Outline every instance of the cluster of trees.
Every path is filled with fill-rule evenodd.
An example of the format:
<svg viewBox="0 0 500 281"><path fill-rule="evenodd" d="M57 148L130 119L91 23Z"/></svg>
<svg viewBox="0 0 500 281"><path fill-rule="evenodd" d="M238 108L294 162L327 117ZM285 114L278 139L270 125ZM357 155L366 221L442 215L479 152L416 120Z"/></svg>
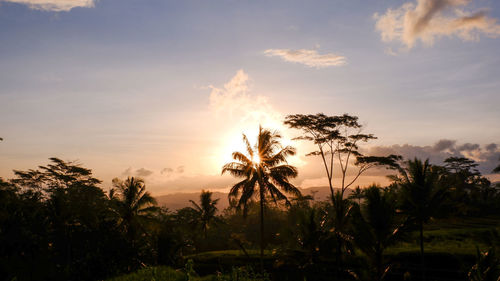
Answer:
<svg viewBox="0 0 500 281"><path fill-rule="evenodd" d="M187 255L204 251L240 249L250 258L252 250L260 248L260 266L264 267L265 249L275 250L281 263L306 273L335 277L339 280L367 277L374 280L382 280L390 270L391 263L383 253L387 248L405 239L408 234L416 231L419 235L422 279L425 279L424 226L433 218L441 216L478 216L500 212L500 191L476 170L477 164L472 160L460 157L447 158L441 167L416 159L406 161L395 155L384 157L362 155L358 144L376 138L370 134L364 134L357 118L349 115L333 116L316 115L289 115L284 124L303 131L301 139L313 142L319 148L309 154L321 157L330 186L330 198L325 201L315 201L311 195L305 196L289 181L298 175L297 169L287 163L287 158L296 153L294 148L280 145L280 134L261 128L255 146L243 135L247 152L233 152L234 161L225 165L222 172L241 178L229 192L230 207L219 211L210 191L202 191L199 202L190 201L192 206L173 211L157 206L155 199L147 192L144 181L132 177L125 180L113 179L113 187L107 192L100 188L101 181L93 177L92 172L77 163L51 158L48 165L25 171L14 171L15 177L9 180L0 179L0 276L5 280L100 280L146 266L159 264L182 266ZM392 184L386 187L372 186L363 189L353 187L358 177L367 170L377 166L393 169ZM489 264L497 262L492 250L471 272L471 279L480 280L486 270L494 272ZM359 265L357 252L362 252L370 267ZM334 183L333 171L340 171L339 184Z"/></svg>
<svg viewBox="0 0 500 281"><path fill-rule="evenodd" d="M247 202L257 193L260 204L261 258L263 258L264 238L264 206L269 202L283 201L288 208L292 204L280 190L292 196L299 204L302 215L296 218L296 228L307 228L290 240L298 243L310 263L315 265L314 258L334 257L336 280L343 280L354 272L345 264L345 260L354 254L354 249L359 249L368 257L372 270L371 275L373 280L382 280L390 267L384 264L383 253L386 248L400 241L406 233L417 230L419 234L422 279L425 280L424 225L435 217L450 215L480 215L495 213L500 210L500 189L480 174L474 161L463 157L450 157L444 161L444 166L431 165L428 160L422 161L418 159L403 161L402 156L392 155L384 157L363 155L359 149L359 143L375 139L374 135L363 133L357 117L345 114L340 116L327 116L323 114L309 115L288 115L285 124L304 133L296 139L311 141L317 146L317 150L307 154L321 157L331 192L330 200L319 204L312 204L287 180L297 176L297 171L286 163L286 156L296 153L291 147L282 148L279 143L280 135L260 128L257 143L253 148L244 134L243 139L247 146L247 157L242 152L234 152L233 157L235 161L224 166L223 171L244 179L232 188L230 197L240 198L236 206L245 210ZM390 186L383 188L374 185L362 191L358 186L347 199L346 192L366 170L380 165L398 172L390 177L393 182ZM340 171L340 183L335 191L333 182L334 164ZM351 170L352 180L346 181ZM350 160L355 168L349 166Z"/></svg>
<svg viewBox="0 0 500 281"><path fill-rule="evenodd" d="M152 240L146 237L153 225L149 224L147 220L152 219L156 210L154 198L146 191L142 180L130 178L125 181L115 180L113 189L107 194L97 185L102 182L92 176L91 170L82 167L76 163L66 162L56 158L51 158L51 163L35 170L15 171L15 178L8 181L0 179L0 275L5 280L86 280L102 278L114 273L136 269L141 263L152 261L148 251L143 250L151 247Z"/></svg>

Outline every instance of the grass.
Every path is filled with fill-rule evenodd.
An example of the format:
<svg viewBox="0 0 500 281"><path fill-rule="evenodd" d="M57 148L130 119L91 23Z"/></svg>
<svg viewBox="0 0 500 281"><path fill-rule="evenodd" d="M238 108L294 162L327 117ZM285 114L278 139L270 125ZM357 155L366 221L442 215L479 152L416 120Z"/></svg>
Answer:
<svg viewBox="0 0 500 281"><path fill-rule="evenodd" d="M160 267L150 267L141 269L136 272L121 276L110 279L107 281L151 281L155 280L176 281L183 281L188 280L187 276L184 272L178 271L168 267L158 266Z"/></svg>
<svg viewBox="0 0 500 281"><path fill-rule="evenodd" d="M242 267L238 268L234 268L229 272L225 274L219 274L200 277L192 270L189 274L182 270L177 270L164 266L158 266L154 267L148 267L129 274L106 280L109 281L234 281L265 281L270 279L266 275L262 275L255 273L250 269Z"/></svg>
<svg viewBox="0 0 500 281"><path fill-rule="evenodd" d="M451 219L434 221L426 226L424 231L425 253L446 253L460 255L470 255L475 256L477 246L481 249L487 249L493 243L495 233L500 233L500 217L486 217L482 218L473 218ZM417 238L417 233L413 233L408 242L403 242L387 249L387 254L395 254L403 252L419 252L420 250Z"/></svg>
<svg viewBox="0 0 500 281"><path fill-rule="evenodd" d="M246 257L245 253L241 250L222 250L218 251L214 251L204 252L186 256L186 258L206 259L222 257L227 258L234 257L238 258L242 257ZM247 250L246 250L250 258L259 258L260 256L260 250L257 250L249 249ZM273 251L271 250L264 250L264 256L267 257L273 256Z"/></svg>

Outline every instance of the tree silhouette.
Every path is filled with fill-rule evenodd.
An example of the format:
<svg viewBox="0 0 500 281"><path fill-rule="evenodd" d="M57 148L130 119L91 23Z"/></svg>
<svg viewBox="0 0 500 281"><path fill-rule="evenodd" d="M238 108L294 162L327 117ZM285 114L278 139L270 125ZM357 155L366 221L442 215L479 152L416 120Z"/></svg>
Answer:
<svg viewBox="0 0 500 281"><path fill-rule="evenodd" d="M132 241L136 238L138 231L143 229L143 221L147 220L153 212L154 212L158 209L154 206L157 204L156 199L151 196L146 190L146 187L143 180L135 177L129 177L124 181L115 178L112 185L116 188L116 197L112 197L115 201L116 210L121 220L120 224L127 234L127 235ZM115 192L109 192L112 194Z"/></svg>
<svg viewBox="0 0 500 281"><path fill-rule="evenodd" d="M311 141L317 146L318 150L308 153L307 156L321 156L328 180L332 201L334 196L333 180L334 164L337 161L341 174L341 195L344 196L345 190L351 186L365 171L376 166L385 166L391 168L398 168L397 161L401 159L401 156L391 155L387 157L371 156L365 156L359 152L359 144L377 138L372 134L362 134L363 127L358 121L358 117L345 114L338 116L327 116L321 113L310 115L296 114L287 116L284 123L291 128L302 130L305 134L294 139ZM354 164L358 169L353 175L353 179L349 182L346 181L347 174L350 164Z"/></svg>
<svg viewBox="0 0 500 281"><path fill-rule="evenodd" d="M263 266L264 240L264 207L266 203L266 196L270 196L275 204L280 199L290 206L290 202L282 191L296 196L300 196L300 192L294 185L289 182L289 178L293 178L298 175L297 168L287 164L286 158L295 154L295 149L290 146L282 147L279 141L281 137L277 132L272 132L259 126L259 132L256 145L252 147L247 137L243 133L243 140L246 146L248 156L241 152L233 152L232 157L237 162L232 162L223 166L222 174L228 173L236 177L244 179L233 186L228 195L230 199L239 197L237 205L238 209L242 207L245 215L247 210L247 205L257 193L260 203L260 247L261 267Z"/></svg>
<svg viewBox="0 0 500 281"><path fill-rule="evenodd" d="M19 280L27 280L40 279L46 280L65 279L69 280L84 279L91 279L99 276L103 278L111 272L115 272L124 266L129 261L122 256L115 256L117 250L126 252L120 233L116 231L115 222L112 212L109 208L110 204L102 189L97 186L101 181L93 177L91 170L83 167L77 163L56 158L50 158L51 162L47 165L25 171L14 171L16 177L10 181L17 194L15 198L15 204L10 206L9 221L0 221L0 232L9 236L10 243L17 246L18 253L13 252L9 259L13 262L5 265L10 267L29 268L27 272L20 271L16 273ZM24 261L20 262L16 255L21 256ZM52 276L56 271L60 275Z"/></svg>
<svg viewBox="0 0 500 281"><path fill-rule="evenodd" d="M358 205L361 205L361 199L363 199L365 195L364 192L365 191L358 186L356 188L352 190L351 194L349 195L349 199L356 200L358 200Z"/></svg>
<svg viewBox="0 0 500 281"><path fill-rule="evenodd" d="M367 256L370 261L371 265L374 270L374 280L382 280L384 276L388 271L390 267L385 267L383 260L383 253L386 248L396 243L403 233L404 225L401 223L397 213L396 201L392 193L386 191L375 185L364 190L364 195L365 201L355 213L353 222L354 228L354 233L355 241L358 246Z"/></svg>
<svg viewBox="0 0 500 281"><path fill-rule="evenodd" d="M198 218L198 223L201 227L204 234L204 238L207 239L207 232L210 224L217 221L216 213L217 209L216 205L220 199L212 200L212 192L208 191L202 190L200 197L200 203L199 205L191 199L190 201L193 206L193 209L197 212Z"/></svg>
<svg viewBox="0 0 500 281"><path fill-rule="evenodd" d="M341 280L341 274L346 274L345 269L343 265L343 257L344 253L348 251L352 247L350 247L352 240L352 235L349 233L353 207L353 203L349 200L344 198L341 191L337 190L334 195L332 199L331 211L329 223L331 227L330 231L334 235L335 239L336 247L336 280Z"/></svg>
<svg viewBox="0 0 500 281"><path fill-rule="evenodd" d="M424 224L440 213L446 194L445 189L439 185L442 170L438 167L430 165L428 159L424 162L416 158L408 161L406 167L400 169L401 177L391 177L400 185L401 204L400 209L407 215L409 220L413 222L418 226L420 235L419 237L422 268L422 279L425 280L425 267L424 244L423 236L424 230Z"/></svg>

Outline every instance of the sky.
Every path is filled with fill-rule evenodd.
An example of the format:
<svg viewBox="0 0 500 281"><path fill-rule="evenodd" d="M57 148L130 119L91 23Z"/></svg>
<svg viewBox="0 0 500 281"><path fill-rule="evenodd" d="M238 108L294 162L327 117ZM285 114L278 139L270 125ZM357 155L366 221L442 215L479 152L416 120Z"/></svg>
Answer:
<svg viewBox="0 0 500 281"><path fill-rule="evenodd" d="M362 148L368 154L398 153L408 158L423 157L438 163L450 155L461 155L479 161L482 173L487 174L499 163L500 78L500 2L492 0L465 0L295 1L215 0L211 1L137 0L0 0L0 138L0 177L11 178L13 169L24 170L47 164L49 156L77 162L91 169L107 189L114 177L141 176L154 194L196 191L202 189L227 189L236 179L220 175L222 165L230 161L231 151L242 149L241 133L254 139L260 125L281 131L284 143L296 146L299 154L289 161L299 168L299 177L293 182L302 187L326 185L320 159L303 156L312 149L308 144L291 141L301 133L282 126L283 118L289 114L313 114L321 112L330 115L350 114L358 116L367 132L379 137ZM381 170L367 173L361 184L384 181Z"/></svg>

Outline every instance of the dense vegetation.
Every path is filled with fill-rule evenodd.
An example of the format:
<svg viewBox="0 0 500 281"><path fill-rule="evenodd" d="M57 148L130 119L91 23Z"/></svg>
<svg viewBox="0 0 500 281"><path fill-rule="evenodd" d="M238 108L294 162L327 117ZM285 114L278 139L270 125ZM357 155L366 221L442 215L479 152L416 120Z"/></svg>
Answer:
<svg viewBox="0 0 500 281"><path fill-rule="evenodd" d="M261 128L255 147L244 137L248 152L232 154L235 161L224 166L223 171L240 178L228 195L232 206L224 210L217 210L217 200L213 200L209 191L202 191L199 202L191 202L192 206L173 211L157 206L155 199L147 192L145 182L139 178L116 179L108 193L99 187L101 181L93 177L91 170L77 163L51 158L48 165L25 171L14 171L15 177L8 180L0 179L0 279L5 280L119 280L417 280L497 280L500 276L500 260L496 254L499 243L500 201L499 186L491 183L477 171L475 161L460 157L447 158L441 166L418 159L405 160L398 156L378 157L361 155L358 144L373 139L372 135L362 134L356 117L347 115L330 117L319 114L289 116L285 124L304 131L303 139L317 144L318 150L310 154L322 157L331 189L330 199L322 202L303 195L289 180L297 175L297 169L287 164L286 158L296 152L292 147L281 147L279 134ZM356 180L365 170L376 166L386 167L393 170L392 184L385 187L374 185L364 188L352 188ZM341 169L341 181L337 186L332 175L334 162ZM346 182L349 160L355 168L354 181Z"/></svg>

